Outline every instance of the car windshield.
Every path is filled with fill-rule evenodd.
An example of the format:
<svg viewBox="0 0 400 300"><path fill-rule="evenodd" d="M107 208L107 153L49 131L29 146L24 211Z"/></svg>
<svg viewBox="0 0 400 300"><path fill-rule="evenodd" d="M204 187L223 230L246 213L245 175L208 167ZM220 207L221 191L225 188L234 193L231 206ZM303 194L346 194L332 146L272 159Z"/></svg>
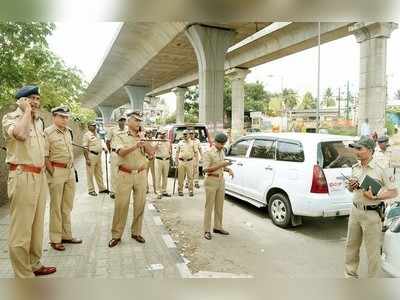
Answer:
<svg viewBox="0 0 400 300"><path fill-rule="evenodd" d="M319 145L318 164L324 168L343 168L350 167L356 163L357 163L357 158L353 150L347 146L353 141L330 141L328 142L321 142Z"/></svg>
<svg viewBox="0 0 400 300"><path fill-rule="evenodd" d="M190 127L190 129L194 129L195 132L197 132L197 137L200 141L202 143L207 143L207 136L205 127L202 126L198 127L194 126L196 127ZM183 139L183 131L189 128L187 127L176 127L174 130L174 143L178 143L179 141L179 140Z"/></svg>

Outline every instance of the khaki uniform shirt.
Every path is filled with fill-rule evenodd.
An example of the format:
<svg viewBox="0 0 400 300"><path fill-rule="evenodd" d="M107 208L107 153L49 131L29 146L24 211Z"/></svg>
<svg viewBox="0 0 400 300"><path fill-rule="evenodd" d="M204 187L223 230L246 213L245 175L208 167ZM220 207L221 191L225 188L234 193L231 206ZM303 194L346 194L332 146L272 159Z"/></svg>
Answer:
<svg viewBox="0 0 400 300"><path fill-rule="evenodd" d="M24 141L20 141L16 140L12 133L17 121L21 119L24 113L19 107L13 112L9 113L4 116L2 122L2 128L7 150L6 162L14 164L26 164L44 167L45 148L45 144L43 123L39 118L33 121L30 125L29 133L27 139Z"/></svg>
<svg viewBox="0 0 400 300"><path fill-rule="evenodd" d="M115 148L114 145L115 136L120 133L127 131L126 127L123 129L121 130L118 126L110 129L107 134L106 140L109 141L110 141L111 148L113 149Z"/></svg>
<svg viewBox="0 0 400 300"><path fill-rule="evenodd" d="M69 128L62 130L58 128L53 124L45 129L44 134L45 132L45 156L50 158L48 159L53 162L65 163L72 166L73 162L73 155L72 136Z"/></svg>
<svg viewBox="0 0 400 300"><path fill-rule="evenodd" d="M200 140L196 138L194 138L193 141L195 149L196 150L199 155L201 150L200 147Z"/></svg>
<svg viewBox="0 0 400 300"><path fill-rule="evenodd" d="M182 140L178 143L178 147L177 151L179 151L179 158L187 160L188 159L192 159L197 155L197 151L194 144L192 140L187 140L189 141L183 140Z"/></svg>
<svg viewBox="0 0 400 300"><path fill-rule="evenodd" d="M384 151L383 152L380 148L376 150L373 157L376 163L383 168L386 169L390 167L391 151L391 149L389 148Z"/></svg>
<svg viewBox="0 0 400 300"><path fill-rule="evenodd" d="M171 154L170 149L170 144L167 140L166 142L157 142L156 147L158 147L156 152L155 155L156 157L165 158L170 157Z"/></svg>
<svg viewBox="0 0 400 300"><path fill-rule="evenodd" d="M203 165L204 169L209 169L207 168L213 167L217 164L225 160L225 155L223 149L222 150L218 150L215 146L212 146L204 155L204 159ZM221 168L209 174L213 174L218 175L221 177L223 177L224 168Z"/></svg>
<svg viewBox="0 0 400 300"><path fill-rule="evenodd" d="M89 148L89 150L94 151L101 153L103 148L102 146L101 139L95 134L89 131L88 131L83 135L82 144L83 146Z"/></svg>
<svg viewBox="0 0 400 300"><path fill-rule="evenodd" d="M125 157L119 156L118 165L122 165L126 167L134 170L147 165L147 161L145 153L142 149L138 148L126 155ZM135 145L141 139L140 136L134 136L130 131L126 131L120 133L115 136L115 140L114 144L117 152L121 149L131 147Z"/></svg>
<svg viewBox="0 0 400 300"><path fill-rule="evenodd" d="M385 169L378 165L373 158L366 167L362 167L360 161L352 167L352 177L354 177L361 183L365 176L368 175L379 182L383 189L395 189L396 187L394 183L394 178L389 177ZM360 189L353 192L353 202L357 204L370 205L376 205L381 201L373 200L369 200L363 196L363 190Z"/></svg>

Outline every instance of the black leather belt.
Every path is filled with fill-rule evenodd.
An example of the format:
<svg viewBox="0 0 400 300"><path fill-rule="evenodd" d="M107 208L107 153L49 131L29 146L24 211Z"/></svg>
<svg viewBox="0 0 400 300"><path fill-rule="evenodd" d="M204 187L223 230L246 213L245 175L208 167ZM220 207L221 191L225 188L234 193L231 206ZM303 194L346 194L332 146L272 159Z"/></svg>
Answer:
<svg viewBox="0 0 400 300"><path fill-rule="evenodd" d="M354 207L367 211L371 210L373 211L377 211L375 210L379 209L379 205L363 205L355 206L357 205L353 202Z"/></svg>
<svg viewBox="0 0 400 300"><path fill-rule="evenodd" d="M156 157L156 159L166 161L164 160L169 160L170 158L169 157L165 158L160 157Z"/></svg>
<svg viewBox="0 0 400 300"><path fill-rule="evenodd" d="M187 162L193 160L193 158L187 159L179 158L180 161L184 161Z"/></svg>

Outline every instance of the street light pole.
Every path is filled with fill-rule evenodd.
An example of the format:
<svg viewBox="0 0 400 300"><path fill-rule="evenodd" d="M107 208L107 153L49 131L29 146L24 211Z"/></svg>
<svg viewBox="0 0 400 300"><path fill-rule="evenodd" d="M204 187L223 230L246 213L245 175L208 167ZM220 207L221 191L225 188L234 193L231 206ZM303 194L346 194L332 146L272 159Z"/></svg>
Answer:
<svg viewBox="0 0 400 300"><path fill-rule="evenodd" d="M318 22L318 61L317 82L317 94L316 113L316 132L319 133L320 121L320 47L321 39L320 34L321 36L320 22Z"/></svg>

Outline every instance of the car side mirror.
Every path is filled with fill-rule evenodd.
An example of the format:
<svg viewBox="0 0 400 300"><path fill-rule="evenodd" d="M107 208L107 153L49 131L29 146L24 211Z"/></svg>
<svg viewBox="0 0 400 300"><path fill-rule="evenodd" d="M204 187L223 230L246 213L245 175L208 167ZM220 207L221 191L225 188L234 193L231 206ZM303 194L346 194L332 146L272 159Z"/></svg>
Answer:
<svg viewBox="0 0 400 300"><path fill-rule="evenodd" d="M224 147L224 154L227 155L229 151L229 148L231 147Z"/></svg>

